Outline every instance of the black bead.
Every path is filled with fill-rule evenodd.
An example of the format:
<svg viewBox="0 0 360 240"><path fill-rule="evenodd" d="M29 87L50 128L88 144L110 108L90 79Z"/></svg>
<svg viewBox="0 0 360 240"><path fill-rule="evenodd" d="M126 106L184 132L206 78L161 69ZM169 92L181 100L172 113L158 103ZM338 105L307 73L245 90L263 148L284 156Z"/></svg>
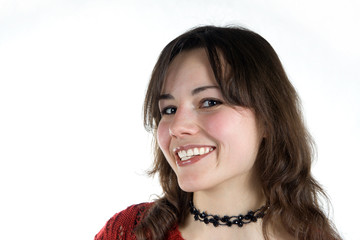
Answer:
<svg viewBox="0 0 360 240"><path fill-rule="evenodd" d="M206 216L204 219L204 223L207 224L209 223L209 220Z"/></svg>
<svg viewBox="0 0 360 240"><path fill-rule="evenodd" d="M238 224L239 227L242 227L243 226L243 222L240 221Z"/></svg>
<svg viewBox="0 0 360 240"><path fill-rule="evenodd" d="M245 215L244 219L245 217L245 220L250 220L251 216L247 215Z"/></svg>
<svg viewBox="0 0 360 240"><path fill-rule="evenodd" d="M201 218L205 218L207 216L203 211L200 215Z"/></svg>
<svg viewBox="0 0 360 240"><path fill-rule="evenodd" d="M214 227L215 227L219 226L219 224L216 220L215 222L213 222Z"/></svg>
<svg viewBox="0 0 360 240"><path fill-rule="evenodd" d="M253 216L254 214L254 212L253 211L249 211L248 214L248 215Z"/></svg>
<svg viewBox="0 0 360 240"><path fill-rule="evenodd" d="M232 226L232 222L229 221L225 224L230 227Z"/></svg>
<svg viewBox="0 0 360 240"><path fill-rule="evenodd" d="M216 221L212 218L208 221L211 223L215 222Z"/></svg>
<svg viewBox="0 0 360 240"><path fill-rule="evenodd" d="M218 221L220 220L220 217L217 215L215 215L214 218L217 222Z"/></svg>
<svg viewBox="0 0 360 240"><path fill-rule="evenodd" d="M235 221L234 219L232 223L237 225L240 221L237 219L235 219Z"/></svg>
<svg viewBox="0 0 360 240"><path fill-rule="evenodd" d="M252 217L251 220L253 222L257 222L257 217Z"/></svg>
<svg viewBox="0 0 360 240"><path fill-rule="evenodd" d="M226 222L230 219L229 216L225 216L222 218L221 219L222 222Z"/></svg>
<svg viewBox="0 0 360 240"><path fill-rule="evenodd" d="M238 218L241 222L242 221L244 217L243 215L239 215Z"/></svg>
<svg viewBox="0 0 360 240"><path fill-rule="evenodd" d="M196 221L199 220L199 216L198 215L194 215L194 218Z"/></svg>

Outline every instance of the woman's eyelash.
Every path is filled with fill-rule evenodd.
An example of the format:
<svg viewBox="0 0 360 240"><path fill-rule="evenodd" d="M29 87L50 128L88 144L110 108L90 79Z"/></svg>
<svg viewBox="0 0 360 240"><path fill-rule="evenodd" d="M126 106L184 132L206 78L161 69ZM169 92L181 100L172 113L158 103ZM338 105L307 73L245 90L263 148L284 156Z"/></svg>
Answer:
<svg viewBox="0 0 360 240"><path fill-rule="evenodd" d="M200 108L209 108L222 104L223 102L218 99L214 99L210 98L212 99L204 99L200 101ZM173 106L167 106L160 110L161 115L171 115L176 113L177 107Z"/></svg>
<svg viewBox="0 0 360 240"><path fill-rule="evenodd" d="M172 106L168 106L164 108L161 110L161 115L170 115L175 113L176 111L176 107Z"/></svg>
<svg viewBox="0 0 360 240"><path fill-rule="evenodd" d="M206 108L212 107L217 105L222 104L222 101L221 101L217 99L205 99L201 101L201 107Z"/></svg>

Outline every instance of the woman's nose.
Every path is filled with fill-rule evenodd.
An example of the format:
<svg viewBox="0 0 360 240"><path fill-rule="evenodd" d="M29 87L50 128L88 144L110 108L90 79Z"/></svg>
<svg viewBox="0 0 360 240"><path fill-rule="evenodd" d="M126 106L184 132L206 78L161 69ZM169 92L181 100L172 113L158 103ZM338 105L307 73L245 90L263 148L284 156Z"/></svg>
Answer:
<svg viewBox="0 0 360 240"><path fill-rule="evenodd" d="M193 111L178 108L171 123L169 127L169 132L171 137L180 138L193 135L197 133L199 129L197 124L196 121L196 113L192 112Z"/></svg>

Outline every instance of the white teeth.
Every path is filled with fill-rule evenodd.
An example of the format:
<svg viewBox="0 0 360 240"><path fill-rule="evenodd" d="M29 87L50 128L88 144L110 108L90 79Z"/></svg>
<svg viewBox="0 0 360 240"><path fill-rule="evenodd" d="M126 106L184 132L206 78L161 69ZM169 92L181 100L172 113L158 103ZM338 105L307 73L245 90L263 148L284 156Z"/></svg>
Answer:
<svg viewBox="0 0 360 240"><path fill-rule="evenodd" d="M201 155L205 153L205 152L204 148L200 148L200 153Z"/></svg>
<svg viewBox="0 0 360 240"><path fill-rule="evenodd" d="M187 151L185 150L178 151L178 155L181 160L182 161L187 160L193 157L194 156L201 155L211 152L209 151L213 151L213 148L211 147L201 147L200 149L198 148L188 149Z"/></svg>
<svg viewBox="0 0 360 240"><path fill-rule="evenodd" d="M194 148L193 153L194 151L194 155L199 155L199 149L198 148Z"/></svg>
<svg viewBox="0 0 360 240"><path fill-rule="evenodd" d="M186 157L186 153L187 154L185 150L181 150L183 151L179 151L178 154L180 158Z"/></svg>
<svg viewBox="0 0 360 240"><path fill-rule="evenodd" d="M190 149L188 150L187 151L187 157L190 157L194 155L193 151L194 150Z"/></svg>

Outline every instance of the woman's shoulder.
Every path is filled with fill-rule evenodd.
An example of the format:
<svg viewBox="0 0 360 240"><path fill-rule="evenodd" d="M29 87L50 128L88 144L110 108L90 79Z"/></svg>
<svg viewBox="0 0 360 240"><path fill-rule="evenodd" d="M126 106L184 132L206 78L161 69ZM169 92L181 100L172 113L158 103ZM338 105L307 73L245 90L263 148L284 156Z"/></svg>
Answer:
<svg viewBox="0 0 360 240"><path fill-rule="evenodd" d="M145 212L151 207L153 203L142 203L138 204L132 205L120 212L115 214L114 216L109 219L105 225L95 237L95 240L130 239L136 239L133 230L143 217Z"/></svg>

